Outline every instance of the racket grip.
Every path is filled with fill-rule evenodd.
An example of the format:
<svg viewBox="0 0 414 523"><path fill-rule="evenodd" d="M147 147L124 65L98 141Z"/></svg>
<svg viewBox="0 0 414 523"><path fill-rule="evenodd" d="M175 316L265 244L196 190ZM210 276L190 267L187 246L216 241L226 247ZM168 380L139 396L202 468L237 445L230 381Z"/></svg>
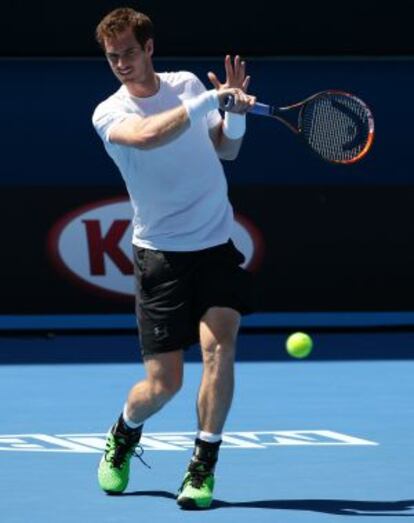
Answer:
<svg viewBox="0 0 414 523"><path fill-rule="evenodd" d="M272 107L269 105L257 102L256 102L253 107L249 110L250 113L258 115L267 116L271 116L272 114Z"/></svg>
<svg viewBox="0 0 414 523"><path fill-rule="evenodd" d="M272 116L272 106L262 103L256 102L249 110L248 112L253 114L267 116ZM225 99L222 108L225 112L231 110L234 105L234 95L228 95Z"/></svg>

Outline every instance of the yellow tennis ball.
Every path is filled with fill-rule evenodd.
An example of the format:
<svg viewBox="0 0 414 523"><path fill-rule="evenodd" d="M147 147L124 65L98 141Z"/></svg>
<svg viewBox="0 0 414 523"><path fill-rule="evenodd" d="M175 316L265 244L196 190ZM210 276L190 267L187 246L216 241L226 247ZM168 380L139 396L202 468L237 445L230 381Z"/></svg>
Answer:
<svg viewBox="0 0 414 523"><path fill-rule="evenodd" d="M290 356L301 359L302 358L306 358L311 352L313 347L313 343L312 339L308 334L301 332L296 332L289 336L286 341L286 349Z"/></svg>

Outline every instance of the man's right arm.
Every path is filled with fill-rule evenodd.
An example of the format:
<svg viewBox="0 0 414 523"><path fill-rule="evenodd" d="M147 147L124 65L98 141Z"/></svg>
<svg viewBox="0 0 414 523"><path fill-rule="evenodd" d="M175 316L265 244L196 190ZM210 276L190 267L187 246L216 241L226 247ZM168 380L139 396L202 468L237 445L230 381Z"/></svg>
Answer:
<svg viewBox="0 0 414 523"><path fill-rule="evenodd" d="M107 137L109 141L113 143L135 147L142 149L149 149L161 146L172 141L189 128L192 122L196 121L206 115L211 111L217 109L224 101L229 94L234 94L234 89L222 89L219 91L214 89L204 92L195 97L185 101L179 106L170 110L143 118L135 114L129 115L117 124L112 126Z"/></svg>
<svg viewBox="0 0 414 523"><path fill-rule="evenodd" d="M113 143L131 146L143 149L148 149L158 147L172 141L189 128L192 122L204 116L210 111L219 108L221 94L214 89L205 92L189 100L185 100L182 104L175 108L153 115L144 118L137 115L130 115L117 124L111 127L108 137L109 141Z"/></svg>
<svg viewBox="0 0 414 523"><path fill-rule="evenodd" d="M154 148L165 144L173 140L190 127L190 122L187 110L183 104L173 109L154 115L143 118L134 114L127 117L118 124L113 126L110 130L108 138L110 142L144 149Z"/></svg>

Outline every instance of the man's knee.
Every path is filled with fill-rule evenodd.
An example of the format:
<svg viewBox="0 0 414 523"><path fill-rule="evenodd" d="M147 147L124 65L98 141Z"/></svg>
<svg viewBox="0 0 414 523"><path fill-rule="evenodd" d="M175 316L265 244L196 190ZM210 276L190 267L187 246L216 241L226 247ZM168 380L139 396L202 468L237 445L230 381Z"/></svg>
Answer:
<svg viewBox="0 0 414 523"><path fill-rule="evenodd" d="M221 340L212 340L202 346L202 352L207 355L213 358L218 359L226 359L234 357L235 349L235 345L234 340L230 339L223 339Z"/></svg>
<svg viewBox="0 0 414 523"><path fill-rule="evenodd" d="M240 323L240 314L233 309L221 307L214 307L209 309L200 321L200 339L203 349L210 352L212 351L221 354L226 354L231 353L234 349Z"/></svg>
<svg viewBox="0 0 414 523"><path fill-rule="evenodd" d="M235 355L235 346L230 344L217 344L212 346L203 347L202 352L204 368L204 372L213 376L224 375L223 373L228 369L234 367Z"/></svg>
<svg viewBox="0 0 414 523"><path fill-rule="evenodd" d="M163 401L167 401L170 399L181 389L183 380L182 379L182 374L172 373L165 376L154 378L150 380L152 388L153 394L158 397Z"/></svg>
<svg viewBox="0 0 414 523"><path fill-rule="evenodd" d="M147 375L147 379L150 385L151 394L159 398L161 402L167 401L179 391L182 385L183 375L183 362L182 351L173 351L148 357L144 359Z"/></svg>

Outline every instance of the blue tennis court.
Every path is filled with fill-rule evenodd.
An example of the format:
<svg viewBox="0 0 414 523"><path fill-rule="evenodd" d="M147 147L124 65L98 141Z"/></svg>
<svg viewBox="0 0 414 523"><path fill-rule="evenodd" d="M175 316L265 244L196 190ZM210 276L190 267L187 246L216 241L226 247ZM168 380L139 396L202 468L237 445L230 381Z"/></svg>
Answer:
<svg viewBox="0 0 414 523"><path fill-rule="evenodd" d="M124 494L116 497L103 494L97 484L96 471L106 431L118 414L130 385L144 374L137 353L135 336L107 335L1 338L1 355L9 354L8 363L0 367L1 418L0 453L3 482L2 520L8 523L50 521L63 522L129 522L135 520L169 521L199 520L221 522L239 521L282 522L339 521L350 515L356 521L386 517L390 523L414 515L413 476L414 389L412 351L414 336L411 332L336 333L315 334L315 351L305 362L289 359L284 355L282 334L242 334L240 338L236 392L217 469L216 500L209 511L195 513L182 511L175 505L175 493L180 483L192 449L195 426L194 402L201 371L196 347L189 352L183 389L168 406L145 425L144 458L151 470L134 460L129 487ZM109 361L116 345L119 349L119 361ZM13 361L12 354L18 354L23 363Z"/></svg>

